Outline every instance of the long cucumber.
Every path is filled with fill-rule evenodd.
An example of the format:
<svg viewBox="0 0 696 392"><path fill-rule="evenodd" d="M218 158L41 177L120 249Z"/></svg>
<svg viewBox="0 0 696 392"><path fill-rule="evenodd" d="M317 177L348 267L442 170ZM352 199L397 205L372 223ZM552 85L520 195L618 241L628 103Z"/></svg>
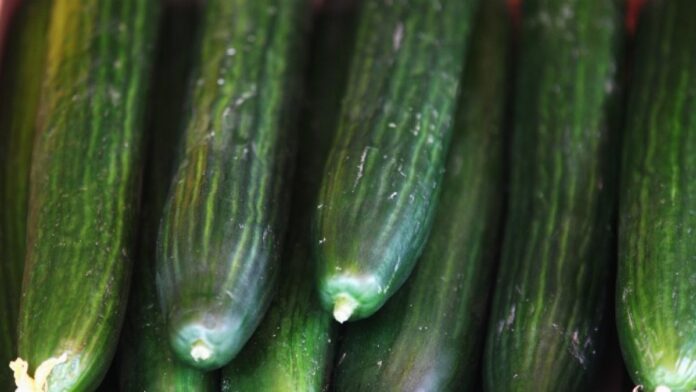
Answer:
<svg viewBox="0 0 696 392"><path fill-rule="evenodd" d="M311 218L324 164L332 139L343 90L345 85L353 38L355 7L341 5L342 1L332 0L324 5L314 23L312 53L308 73L307 101L309 107L304 113L300 128L297 171L293 194L293 210L290 222L291 229L286 240L285 261L281 269L282 280L276 297L262 323L240 355L229 365L223 369L223 391L277 391L326 391L332 363L336 331L331 315L323 310L312 279L313 267L309 235Z"/></svg>
<svg viewBox="0 0 696 392"><path fill-rule="evenodd" d="M143 120L147 81L158 16L157 2L133 0L55 0L51 10L47 47L46 68L31 167L27 231L27 250L19 318L18 341L19 359L12 364L21 391L89 391L96 387L109 366L116 347L127 299L137 208L137 197L144 131ZM29 378L28 373L50 377Z"/></svg>
<svg viewBox="0 0 696 392"><path fill-rule="evenodd" d="M307 0L209 0L203 18L201 48L196 55L198 64L187 116L183 147L167 199L159 234L157 264L157 283L160 302L166 319L170 345L179 359L202 370L218 369L233 359L255 330L268 306L275 288L279 257L286 224L287 183L290 172L299 78L304 55L302 50L306 21L310 9Z"/></svg>
<svg viewBox="0 0 696 392"><path fill-rule="evenodd" d="M619 2L603 0L525 0L522 5L521 42L516 88L508 217L486 346L484 365L485 388L491 391L578 391L590 388L605 333L609 283L613 260L612 247L617 159L618 109L620 98L617 76L621 52L622 13Z"/></svg>
<svg viewBox="0 0 696 392"><path fill-rule="evenodd" d="M619 220L619 263L616 293L616 308L619 337L627 367L634 382L642 386L642 391L693 391L696 387L696 79L692 74L696 68L696 25L693 20L694 4L690 0L648 1L639 18L635 47L633 77L630 88L621 178Z"/></svg>
<svg viewBox="0 0 696 392"><path fill-rule="evenodd" d="M13 384L11 370L5 365L16 356L16 332L25 250L29 173L36 118L39 102L39 96L46 51L46 38L51 0L38 0L25 3L17 13L9 32L11 37L6 48L12 55L7 57L2 65L0 84L0 205L3 209L0 213L0 390L10 390Z"/></svg>
<svg viewBox="0 0 696 392"><path fill-rule="evenodd" d="M359 19L354 56L350 66L348 87L343 100L335 138L324 173L314 220L313 238L317 265L317 285L323 305L340 322L365 318L376 312L403 283L411 272L426 240L434 214L451 133L452 121L474 0L395 0L391 1L364 1Z"/></svg>
<svg viewBox="0 0 696 392"><path fill-rule="evenodd" d="M452 391L473 390L478 380L477 373L483 345L480 337L486 324L488 298L491 291L503 202L503 151L507 88L508 31L505 2L501 0L489 0L480 3L462 83L462 93L453 130L453 135L437 215L423 253L411 277L380 312L368 319L348 325L345 337L339 348L340 362L336 368L336 390L343 391Z"/></svg>
<svg viewBox="0 0 696 392"><path fill-rule="evenodd" d="M182 134L181 120L195 45L196 31L200 15L200 6L196 4L179 4L171 1L164 10L162 27L159 34L158 56L155 65L150 99L151 115L149 120L150 138L144 173L144 186L142 206L142 215L131 294L119 351L119 384L122 391L175 391L188 392L217 390L215 373L205 373L179 362L169 348L164 318L158 310L157 293L155 285L155 261L157 230L173 171L177 145Z"/></svg>

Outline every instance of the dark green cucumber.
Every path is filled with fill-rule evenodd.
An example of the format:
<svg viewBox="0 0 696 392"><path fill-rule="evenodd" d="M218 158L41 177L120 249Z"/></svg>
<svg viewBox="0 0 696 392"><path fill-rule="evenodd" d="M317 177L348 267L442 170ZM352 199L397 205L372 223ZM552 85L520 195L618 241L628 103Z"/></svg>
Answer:
<svg viewBox="0 0 696 392"><path fill-rule="evenodd" d="M164 316L160 313L155 284L155 261L157 230L173 171L177 145L183 130L181 123L193 53L200 6L193 4L172 4L165 8L159 39L158 57L155 65L151 96L150 141L145 166L141 224L130 300L119 352L120 376L120 386L123 391L176 391L187 392L216 390L214 373L204 373L179 362L169 348Z"/></svg>
<svg viewBox="0 0 696 392"><path fill-rule="evenodd" d="M616 296L618 332L625 361L633 381L642 386L642 391L693 391L696 387L696 76L692 73L696 68L696 25L694 21L694 3L688 0L648 1L639 21L632 83L630 89L622 171L619 217L619 264Z"/></svg>
<svg viewBox="0 0 696 392"><path fill-rule="evenodd" d="M477 373L482 346L481 334L487 318L487 303L491 290L502 207L503 131L507 85L506 61L507 53L507 20L504 0L481 1L462 83L462 94L453 129L453 135L439 204L432 231L419 261L411 277L382 310L368 319L349 325L339 351L339 363L335 370L336 389L340 391L459 391L473 389L478 380Z"/></svg>
<svg viewBox="0 0 696 392"><path fill-rule="evenodd" d="M365 318L376 312L403 283L411 272L429 232L437 200L451 132L452 121L474 0L396 0L392 1L364 1L359 19L354 57L350 66L348 88L343 101L335 138L325 170L314 220L313 236L318 275L318 288L323 305L340 322Z"/></svg>
<svg viewBox="0 0 696 392"><path fill-rule="evenodd" d="M301 121L298 152L298 164L294 187L292 211L284 258L279 289L262 323L236 359L223 369L222 391L277 391L326 391L333 358L333 348L335 341L335 327L331 315L323 310L316 292L313 279L308 279L313 273L310 238L310 220L314 209L324 163L329 150L346 80L355 20L355 7L340 6L341 1L331 0L315 18L311 62L308 71L307 108Z"/></svg>
<svg viewBox="0 0 696 392"><path fill-rule="evenodd" d="M509 202L506 230L488 332L484 365L485 387L491 391L565 391L588 390L602 348L613 260L612 248L615 193L617 108L620 96L617 86L617 70L620 59L621 7L619 2L603 0L525 0L523 4L520 54L516 85Z"/></svg>
<svg viewBox="0 0 696 392"><path fill-rule="evenodd" d="M185 143L169 194L160 228L157 273L159 296L168 325L169 341L178 358L195 367L207 370L222 367L237 354L256 328L269 304L274 291L282 239L286 223L287 178L290 171L294 122L306 18L309 14L309 3L304 0L209 0L202 24L202 41L189 113L186 120Z"/></svg>
<svg viewBox="0 0 696 392"><path fill-rule="evenodd" d="M30 163L41 82L45 57L50 0L26 1L16 14L10 30L7 49L12 55L7 57L2 65L0 84L0 205L2 209L0 216L0 390L11 390L13 384L11 371L7 365L16 355L16 330L24 262L28 190Z"/></svg>
<svg viewBox="0 0 696 392"><path fill-rule="evenodd" d="M137 196L142 149L144 104L149 67L157 20L157 2L133 0L55 0L51 11L45 74L31 168L27 231L27 251L18 327L19 356L27 362L31 374L43 363L42 370L49 370L51 362L56 362L48 380L47 391L86 391L95 388L106 371L116 347L126 304L137 208ZM24 363L19 361L14 364L20 374Z"/></svg>

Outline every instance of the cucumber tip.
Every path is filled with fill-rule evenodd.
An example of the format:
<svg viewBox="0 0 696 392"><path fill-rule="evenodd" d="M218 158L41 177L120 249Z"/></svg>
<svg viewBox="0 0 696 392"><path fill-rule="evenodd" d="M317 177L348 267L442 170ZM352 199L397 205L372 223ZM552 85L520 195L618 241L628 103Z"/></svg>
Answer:
<svg viewBox="0 0 696 392"><path fill-rule="evenodd" d="M62 364L67 361L68 357L67 353L63 353L60 357L53 357L46 360L39 365L36 370L33 379L29 374L29 364L20 357L10 363L9 366L13 373L16 386L16 392L40 392L48 390L48 378L55 367Z"/></svg>
<svg viewBox="0 0 696 392"><path fill-rule="evenodd" d="M333 316L337 322L341 323L341 324L350 319L354 312L357 307L358 303L351 296L344 294L339 294L336 298L334 302Z"/></svg>
<svg viewBox="0 0 696 392"><path fill-rule="evenodd" d="M211 358L213 354L213 352L209 346L203 341L199 339L195 341L191 348L190 354L192 359L196 362L205 361Z"/></svg>

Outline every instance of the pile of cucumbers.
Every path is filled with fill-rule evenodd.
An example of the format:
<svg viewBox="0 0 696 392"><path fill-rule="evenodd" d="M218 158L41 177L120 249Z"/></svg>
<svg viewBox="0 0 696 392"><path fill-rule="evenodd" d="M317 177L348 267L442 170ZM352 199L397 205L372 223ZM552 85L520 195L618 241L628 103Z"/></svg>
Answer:
<svg viewBox="0 0 696 392"><path fill-rule="evenodd" d="M0 0L0 390L22 392L141 391L621 391L672 392L696 390L696 9L690 0L227 0ZM635 12L631 3L644 3L636 21L625 18Z"/></svg>

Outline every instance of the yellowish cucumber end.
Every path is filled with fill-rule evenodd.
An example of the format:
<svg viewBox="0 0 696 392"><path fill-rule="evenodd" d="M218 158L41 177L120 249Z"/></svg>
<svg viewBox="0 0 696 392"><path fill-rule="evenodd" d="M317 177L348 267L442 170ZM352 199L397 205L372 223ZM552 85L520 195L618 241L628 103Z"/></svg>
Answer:
<svg viewBox="0 0 696 392"><path fill-rule="evenodd" d="M343 293L336 296L334 302L333 317L341 324L350 319L358 305L358 302L354 298L349 295Z"/></svg>
<svg viewBox="0 0 696 392"><path fill-rule="evenodd" d="M27 362L20 358L10 362L9 366L13 372L16 386L16 392L44 392L48 391L48 378L55 367L67 361L68 353L64 353L58 358L53 357L46 360L39 365L36 370L33 379L29 374L29 366Z"/></svg>

